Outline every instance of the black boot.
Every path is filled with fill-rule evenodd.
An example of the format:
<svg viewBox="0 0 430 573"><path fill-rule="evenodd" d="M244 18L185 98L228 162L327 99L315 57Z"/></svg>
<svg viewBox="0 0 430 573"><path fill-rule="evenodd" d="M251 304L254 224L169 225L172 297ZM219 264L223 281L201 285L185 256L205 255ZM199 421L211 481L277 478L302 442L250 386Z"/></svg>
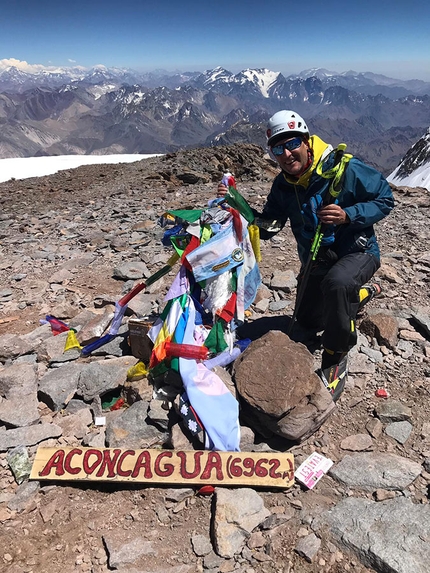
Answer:
<svg viewBox="0 0 430 573"><path fill-rule="evenodd" d="M381 294L382 290L380 285L376 283L368 284L361 287L359 292L359 296L360 300L359 309L363 308L366 303L370 302L374 297L378 297Z"/></svg>
<svg viewBox="0 0 430 573"><path fill-rule="evenodd" d="M318 373L324 384L331 394L334 401L337 401L344 389L347 378L347 353L345 352L330 353L325 350L323 352L321 369Z"/></svg>

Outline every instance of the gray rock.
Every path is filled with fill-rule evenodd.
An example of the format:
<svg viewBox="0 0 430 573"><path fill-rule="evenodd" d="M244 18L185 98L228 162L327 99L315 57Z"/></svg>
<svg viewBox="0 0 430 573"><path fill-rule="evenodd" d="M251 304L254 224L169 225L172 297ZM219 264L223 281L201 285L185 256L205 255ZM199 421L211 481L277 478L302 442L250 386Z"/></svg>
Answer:
<svg viewBox="0 0 430 573"><path fill-rule="evenodd" d="M154 509L158 519L162 524L166 525L170 523L170 515L168 509L163 505L159 505L154 508Z"/></svg>
<svg viewBox="0 0 430 573"><path fill-rule="evenodd" d="M356 435L349 436L341 441L340 445L341 449L345 450L356 451L362 451L367 450L373 446L373 441L371 437L367 434L354 434Z"/></svg>
<svg viewBox="0 0 430 573"><path fill-rule="evenodd" d="M303 557L309 562L313 562L314 559L320 548L321 544L321 539L317 537L313 532L305 537L301 538L296 545L295 550L299 555Z"/></svg>
<svg viewBox="0 0 430 573"><path fill-rule="evenodd" d="M360 352L361 353L351 353L350 357L348 361L348 372L351 374L374 374L376 369L374 362L371 361L368 356Z"/></svg>
<svg viewBox="0 0 430 573"><path fill-rule="evenodd" d="M172 426L170 430L170 438L171 447L176 450L190 450L194 449L192 443L189 438L185 434L185 430L182 423L177 423Z"/></svg>
<svg viewBox="0 0 430 573"><path fill-rule="evenodd" d="M5 451L20 445L31 446L51 438L59 438L62 434L62 429L55 424L39 424L31 426L7 430L0 428L0 451Z"/></svg>
<svg viewBox="0 0 430 573"><path fill-rule="evenodd" d="M56 356L63 354L66 342L68 335L67 331L54 336L49 337L44 340L37 348L38 362L49 362Z"/></svg>
<svg viewBox="0 0 430 573"><path fill-rule="evenodd" d="M89 406L83 400L77 399L73 399L71 400L70 400L65 408L65 413L70 414L68 415L75 414L79 411L87 408ZM101 411L100 414L101 416Z"/></svg>
<svg viewBox="0 0 430 573"><path fill-rule="evenodd" d="M378 350L374 350L376 349L362 347L360 350L362 353L369 357L372 361L376 363L381 364L383 363L383 353Z"/></svg>
<svg viewBox="0 0 430 573"><path fill-rule="evenodd" d="M24 338L14 334L5 334L0 336L0 361L4 361L15 358L21 355L28 354L34 349L34 345L28 340Z"/></svg>
<svg viewBox="0 0 430 573"><path fill-rule="evenodd" d="M6 398L11 399L15 397L20 397L27 396L37 390L37 386L36 371L33 365L25 363L13 364L0 371L0 394Z"/></svg>
<svg viewBox="0 0 430 573"><path fill-rule="evenodd" d="M254 300L254 304L256 304L262 300L265 299L269 299L272 297L272 293L270 289L264 284L262 283L257 290L257 292Z"/></svg>
<svg viewBox="0 0 430 573"><path fill-rule="evenodd" d="M55 356L49 361L49 368L57 368L66 363L69 363L81 357L81 352L79 348L72 348L60 354Z"/></svg>
<svg viewBox="0 0 430 573"><path fill-rule="evenodd" d="M414 427L407 421L402 421L400 422L394 422L388 425L385 429L385 433L394 439L401 444L404 444L408 439Z"/></svg>
<svg viewBox="0 0 430 573"><path fill-rule="evenodd" d="M266 519L270 515L270 511L264 507L264 503L262 499L254 490L245 488L233 489L216 488L216 505L214 517L214 537L215 549L218 555L225 558L232 558L236 553L240 552L243 546L253 529Z"/></svg>
<svg viewBox="0 0 430 573"><path fill-rule="evenodd" d="M291 301L283 300L279 300L281 301L274 301L270 302L269 306L269 310L273 312L278 312L283 310L292 304Z"/></svg>
<svg viewBox="0 0 430 573"><path fill-rule="evenodd" d="M402 490L409 486L421 473L421 466L417 463L397 455L387 453L373 452L371 453L360 453L350 456L345 456L339 463L334 465L329 471L330 475L343 484L349 487L355 487L370 491L380 488L391 490Z"/></svg>
<svg viewBox="0 0 430 573"><path fill-rule="evenodd" d="M70 259L64 263L61 267L61 269L69 270L69 271L79 267L86 267L96 260L96 258L93 254L84 253Z"/></svg>
<svg viewBox="0 0 430 573"><path fill-rule="evenodd" d="M33 365L25 363L15 364L3 369L0 373L0 397L4 395L4 399L0 401L0 421L12 427L29 426L39 420L36 373Z"/></svg>
<svg viewBox="0 0 430 573"><path fill-rule="evenodd" d="M430 529L429 510L427 505L416 505L406 498L398 497L394 499L381 502L374 502L362 499L350 498L343 500L332 509L314 520L313 525L314 530L318 531L323 527L328 526L340 545L348 550L355 551L363 563L377 571L395 573L427 573L430 560Z"/></svg>
<svg viewBox="0 0 430 573"><path fill-rule="evenodd" d="M90 408L88 407L84 409L80 409L77 413L61 416L57 416L55 420L58 425L62 428L62 435L66 437L74 437L81 440L87 432L88 426L93 422L93 417Z"/></svg>
<svg viewBox="0 0 430 573"><path fill-rule="evenodd" d="M102 336L114 317L115 311L114 305L108 305L103 309L103 313L94 315L92 319L84 325L82 329L77 334L77 338L80 344L83 346L87 345L97 340Z"/></svg>
<svg viewBox="0 0 430 573"><path fill-rule="evenodd" d="M128 343L128 326L125 324L120 327L117 335L110 341L92 352L92 356L112 356L119 357L131 355L131 349Z"/></svg>
<svg viewBox="0 0 430 573"><path fill-rule="evenodd" d="M366 425L366 429L372 437L376 439L380 437L382 433L383 429L383 425L379 419L375 418L371 418L367 423Z"/></svg>
<svg viewBox="0 0 430 573"><path fill-rule="evenodd" d="M109 447L119 447L143 449L157 445L163 445L168 438L167 434L160 431L154 426L147 424L147 415L148 403L140 401L120 413L114 420L108 422L106 430L106 441Z"/></svg>
<svg viewBox="0 0 430 573"><path fill-rule="evenodd" d="M33 353L32 354L28 354L17 357L14 361L14 364L28 364L33 365L33 366L37 364L37 354Z"/></svg>
<svg viewBox="0 0 430 573"><path fill-rule="evenodd" d="M62 283L73 278L73 276L67 269L63 268L64 269L60 269L52 274L48 279L49 284L50 283Z"/></svg>
<svg viewBox="0 0 430 573"><path fill-rule="evenodd" d="M44 402L47 406L56 411L61 410L73 397L77 390L80 375L85 365L80 363L65 364L59 368L49 370L39 381L39 399Z"/></svg>
<svg viewBox="0 0 430 573"><path fill-rule="evenodd" d="M241 426L240 431L240 449L243 453L243 451L253 451L255 439L255 432L250 428L246 426Z"/></svg>
<svg viewBox="0 0 430 573"><path fill-rule="evenodd" d="M395 400L390 399L379 403L376 409L376 413L381 422L384 423L396 422L408 420L408 421L412 419L412 412L411 408L407 406L402 402Z"/></svg>
<svg viewBox="0 0 430 573"><path fill-rule="evenodd" d="M284 291L290 293L297 285L297 281L295 273L291 270L287 270L285 271L275 271L271 279L270 285L271 289Z"/></svg>
<svg viewBox="0 0 430 573"><path fill-rule="evenodd" d="M121 531L115 534L104 535L103 538L105 544L108 552L109 562L110 568L117 569L117 568L127 564L134 563L136 560L145 555L155 554L151 541L146 540L140 536L130 540L125 533Z"/></svg>
<svg viewBox="0 0 430 573"><path fill-rule="evenodd" d="M78 332L86 325L92 320L99 316L90 310L89 309L85 309L68 321L69 328L73 328Z"/></svg>
<svg viewBox="0 0 430 573"><path fill-rule="evenodd" d="M113 276L124 280L134 279L138 279L151 276L145 263L139 260L134 261L128 261L123 263L114 269Z"/></svg>
<svg viewBox="0 0 430 573"><path fill-rule="evenodd" d="M169 409L166 405L166 402L160 401L161 400L152 399L149 404L147 415L151 422L161 430L167 432L170 424Z"/></svg>
<svg viewBox="0 0 430 573"><path fill-rule="evenodd" d="M270 301L268 300L270 299L262 299L262 300L255 304L254 303L254 308L255 312L263 314L264 313L268 310Z"/></svg>
<svg viewBox="0 0 430 573"><path fill-rule="evenodd" d="M413 343L402 339L398 343L396 348L396 352L400 353L403 359L407 359L414 355L414 347Z"/></svg>
<svg viewBox="0 0 430 573"><path fill-rule="evenodd" d="M172 502L179 503L185 500L194 496L194 491L192 488L182 487L176 487L174 488L170 488L165 491L165 499Z"/></svg>
<svg viewBox="0 0 430 573"><path fill-rule="evenodd" d="M335 408L332 398L315 372L313 357L304 345L294 342L286 335L279 331L270 331L259 339L254 341L250 345L236 360L233 367L233 374L238 391L243 400L242 414L249 425L266 437L276 434L293 441L301 441L315 432ZM274 381L270 385L267 381Z"/></svg>
<svg viewBox="0 0 430 573"><path fill-rule="evenodd" d="M426 332L429 338L430 336L430 308L421 307L421 308L411 312L411 318L420 328Z"/></svg>
<svg viewBox="0 0 430 573"><path fill-rule="evenodd" d="M138 318L142 318L151 315L155 298L153 294L149 294L142 292L132 298L128 305L128 309Z"/></svg>
<svg viewBox="0 0 430 573"><path fill-rule="evenodd" d="M191 542L193 549L194 553L198 556L204 556L209 554L212 550L212 546L211 542L209 538L200 534L196 534L191 536Z"/></svg>
<svg viewBox="0 0 430 573"><path fill-rule="evenodd" d="M291 508L286 508L285 512L280 514L276 513L271 515L263 521L260 527L263 530L270 530L282 525L291 519L295 514L295 509Z"/></svg>
<svg viewBox="0 0 430 573"><path fill-rule="evenodd" d="M106 444L105 443L105 429L101 428L98 432L91 431L84 436L81 443L85 446L97 448L104 448Z"/></svg>
<svg viewBox="0 0 430 573"><path fill-rule="evenodd" d="M220 571L220 568L224 560L213 552L211 552L203 558L203 565L205 570L212 570L217 572Z"/></svg>
<svg viewBox="0 0 430 573"><path fill-rule="evenodd" d="M23 397L15 397L11 399L5 399L0 402L0 422L6 424L11 427L17 428L18 427L29 426L39 421L40 418L38 408L37 394L35 390L33 393L28 395L24 400Z"/></svg>
<svg viewBox="0 0 430 573"><path fill-rule="evenodd" d="M97 396L101 396L108 392L116 389L124 384L127 378L127 370L137 362L136 358L127 356L108 360L96 361L84 365L80 374L78 386L76 392L77 395L82 397L85 401L90 401Z"/></svg>
<svg viewBox="0 0 430 573"><path fill-rule="evenodd" d="M26 481L20 484L16 490L15 495L7 504L8 510L20 512L28 505L31 500L35 498L38 493L40 489L40 485L38 481Z"/></svg>

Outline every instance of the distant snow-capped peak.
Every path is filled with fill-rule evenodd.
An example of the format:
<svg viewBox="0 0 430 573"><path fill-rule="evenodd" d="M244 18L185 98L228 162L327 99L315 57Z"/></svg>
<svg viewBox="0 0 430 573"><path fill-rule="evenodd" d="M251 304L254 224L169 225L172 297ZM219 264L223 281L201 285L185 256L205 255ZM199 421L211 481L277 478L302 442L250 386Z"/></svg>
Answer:
<svg viewBox="0 0 430 573"><path fill-rule="evenodd" d="M298 74L298 76L305 79L311 77L316 77L319 79L324 79L335 76L340 75L336 72L330 71L324 68L312 68L303 71Z"/></svg>
<svg viewBox="0 0 430 573"><path fill-rule="evenodd" d="M264 97L269 97L268 89L274 84L281 74L265 68L255 69L246 69L234 75L233 73L221 67L217 67L212 70L205 71L203 75L205 78L203 84L206 88L220 84L243 85L249 83L253 84Z"/></svg>
<svg viewBox="0 0 430 573"><path fill-rule="evenodd" d="M221 81L224 82L229 82L234 77L232 73L219 66L213 69L205 71L204 74L206 78L203 85L206 85Z"/></svg>
<svg viewBox="0 0 430 573"><path fill-rule="evenodd" d="M422 187L430 190L430 126L423 137L409 149L399 165L387 178L387 180L398 186L418 187Z"/></svg>
<svg viewBox="0 0 430 573"><path fill-rule="evenodd" d="M274 84L281 74L279 72L275 72L265 68L261 69L247 69L243 71L238 75L240 75L253 83L259 87L261 92L264 97L269 97L268 89Z"/></svg>

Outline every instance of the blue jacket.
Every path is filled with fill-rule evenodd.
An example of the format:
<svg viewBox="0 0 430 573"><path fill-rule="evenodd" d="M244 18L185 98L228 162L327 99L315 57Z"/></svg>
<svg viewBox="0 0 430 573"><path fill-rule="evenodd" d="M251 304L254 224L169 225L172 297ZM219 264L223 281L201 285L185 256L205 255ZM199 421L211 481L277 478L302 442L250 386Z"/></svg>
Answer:
<svg viewBox="0 0 430 573"><path fill-rule="evenodd" d="M373 225L389 214L394 205L391 188L381 173L353 157L347 165L340 193L337 202L348 215L350 222L335 227L335 239L330 248L339 258L354 252L368 252L380 260L380 253ZM331 181L322 177L314 171L319 158L316 159L305 177L294 183L282 172L275 178L262 213L256 217L262 239L269 238L281 230L289 219L291 228L297 242L299 257L303 265L307 260L312 239L303 237L304 219L302 213L302 206L309 201L310 197L328 192ZM334 151L320 160L326 162L328 168L333 164ZM311 140L316 139L330 151L331 147L314 136ZM272 221L276 223L271 227L268 223Z"/></svg>

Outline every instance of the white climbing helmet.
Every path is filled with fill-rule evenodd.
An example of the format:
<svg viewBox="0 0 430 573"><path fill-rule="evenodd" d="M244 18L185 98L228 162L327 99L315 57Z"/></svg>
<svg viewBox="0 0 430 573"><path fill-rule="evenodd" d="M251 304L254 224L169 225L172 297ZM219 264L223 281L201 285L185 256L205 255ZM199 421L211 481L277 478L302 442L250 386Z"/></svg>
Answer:
<svg viewBox="0 0 430 573"><path fill-rule="evenodd" d="M267 127L267 143L270 148L283 139L290 136L293 137L296 135L304 135L309 138L309 131L305 122L301 116L295 112L290 110L281 110L273 115L269 120Z"/></svg>

